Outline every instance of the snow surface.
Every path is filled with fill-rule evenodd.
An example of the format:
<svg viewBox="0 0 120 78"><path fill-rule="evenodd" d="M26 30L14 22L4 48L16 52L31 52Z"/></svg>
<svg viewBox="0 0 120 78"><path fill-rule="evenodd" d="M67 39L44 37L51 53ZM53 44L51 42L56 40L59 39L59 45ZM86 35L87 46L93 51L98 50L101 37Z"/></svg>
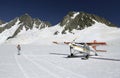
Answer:
<svg viewBox="0 0 120 78"><path fill-rule="evenodd" d="M11 39L0 45L0 78L120 78L120 67L119 69L120 63L120 48L119 50L120 44L120 30L119 28L109 27L105 25L100 23L96 23L96 24L92 26L80 31L76 30L73 30L72 33L67 32L67 34L61 34L63 28L59 26L59 24L54 27L47 28L40 30L39 30L35 28L32 30L30 30L26 31L23 27L23 30L13 39ZM67 55L70 54L69 51L69 46L63 44L64 41L70 41L74 40L75 38L77 42L87 42L95 40L100 41L105 41L107 42L107 46L100 46L99 49L104 49L108 51L107 52L103 52L97 54L100 56L91 56L90 59L86 60L81 60L81 57L73 58L67 58ZM19 26L15 25L15 27L10 29L3 32L1 37L1 33L0 35L0 42L2 42L6 39L8 35L11 35L10 33L8 34L8 32L15 30ZM17 51L16 44L20 43L22 48L21 53L21 55L17 55ZM56 41L62 44L62 45L53 44L52 41ZM58 35L53 35L55 31L59 31ZM3 40L2 38L3 35Z"/></svg>
<svg viewBox="0 0 120 78"><path fill-rule="evenodd" d="M5 23L5 24L0 25L0 27L3 27L9 23Z"/></svg>
<svg viewBox="0 0 120 78"><path fill-rule="evenodd" d="M73 16L73 17L70 18L73 19L78 15L79 15L79 12L76 12Z"/></svg>
<svg viewBox="0 0 120 78"><path fill-rule="evenodd" d="M22 49L21 51L21 55L17 55L17 50L15 45L7 45L4 44L0 45L0 78L119 78L120 76L120 68L119 70L120 62L120 50L119 48L120 44L118 45L109 45L105 47L103 47L101 46L102 49L106 49L107 51L108 52L98 53L99 56L93 57L95 56L90 57L90 59L86 60L81 60L81 58L80 57L74 58L66 58L69 53L69 47L66 45L26 45L21 45ZM113 43L115 42L110 42Z"/></svg>

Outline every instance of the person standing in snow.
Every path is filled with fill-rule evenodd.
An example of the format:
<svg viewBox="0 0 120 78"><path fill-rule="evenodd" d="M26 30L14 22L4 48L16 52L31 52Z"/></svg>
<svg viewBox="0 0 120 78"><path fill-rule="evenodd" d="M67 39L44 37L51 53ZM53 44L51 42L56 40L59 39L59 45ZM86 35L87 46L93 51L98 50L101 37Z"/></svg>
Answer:
<svg viewBox="0 0 120 78"><path fill-rule="evenodd" d="M20 44L17 45L18 55L20 55L21 48Z"/></svg>

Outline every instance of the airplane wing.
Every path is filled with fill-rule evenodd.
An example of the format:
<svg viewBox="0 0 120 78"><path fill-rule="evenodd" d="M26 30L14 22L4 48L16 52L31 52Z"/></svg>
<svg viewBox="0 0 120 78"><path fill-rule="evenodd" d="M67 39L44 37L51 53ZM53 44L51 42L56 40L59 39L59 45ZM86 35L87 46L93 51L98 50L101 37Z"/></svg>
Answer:
<svg viewBox="0 0 120 78"><path fill-rule="evenodd" d="M105 42L88 42L87 44L91 46L95 46L102 45L107 45L107 43Z"/></svg>

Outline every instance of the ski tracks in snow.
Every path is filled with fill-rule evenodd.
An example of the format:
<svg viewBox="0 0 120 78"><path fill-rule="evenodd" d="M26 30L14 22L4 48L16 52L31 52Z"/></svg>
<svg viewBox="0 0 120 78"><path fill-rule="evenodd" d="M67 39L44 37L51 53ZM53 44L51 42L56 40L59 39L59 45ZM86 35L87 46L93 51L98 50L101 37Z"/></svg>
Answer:
<svg viewBox="0 0 120 78"><path fill-rule="evenodd" d="M44 70L48 72L48 73L52 75L56 78L87 78L84 76L79 74L79 75L73 72L66 69L64 69L64 68L50 62L48 61L50 60L42 59L43 58L39 59L32 59L28 57L30 56L25 56L25 57L37 66L40 67L40 65L43 69L44 67ZM48 57L48 56L47 55L47 57Z"/></svg>
<svg viewBox="0 0 120 78"><path fill-rule="evenodd" d="M17 56L15 54L15 59L17 64L19 68L22 72L24 74L25 78L29 78L27 74L25 72L23 68L20 63L20 61L19 61Z"/></svg>
<svg viewBox="0 0 120 78"><path fill-rule="evenodd" d="M54 76L48 73L48 72L44 70L45 69L40 66L38 66L32 62L23 55L19 55L21 56L15 56L16 62L18 65L18 66L22 72L25 77L26 78L41 78L39 77L44 78L58 78L56 77L52 77Z"/></svg>
<svg viewBox="0 0 120 78"><path fill-rule="evenodd" d="M16 61L20 69L23 73L25 77L26 78L41 78L39 77L44 78L86 78L86 77L80 74L75 73L66 69L64 69L64 68L50 62L48 61L50 60L41 59L43 58L39 59L34 59L33 57L33 59L28 56L24 55L20 56L15 56Z"/></svg>

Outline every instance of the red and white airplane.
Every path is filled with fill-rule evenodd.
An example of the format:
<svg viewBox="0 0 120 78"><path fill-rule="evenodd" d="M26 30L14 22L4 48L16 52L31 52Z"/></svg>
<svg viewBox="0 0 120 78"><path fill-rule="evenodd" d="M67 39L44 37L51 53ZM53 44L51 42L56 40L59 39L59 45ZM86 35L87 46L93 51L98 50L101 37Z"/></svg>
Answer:
<svg viewBox="0 0 120 78"><path fill-rule="evenodd" d="M73 57L77 55L78 54L83 54L84 57L81 59L88 59L91 54L96 56L99 54L95 53L99 51L100 52L101 51L102 52L106 52L106 50L97 50L96 47L100 45L107 45L106 42L97 42L95 39L93 42L89 42L85 43L84 42L80 43L72 41L73 42L65 42L63 43L69 45L70 49L70 55L67 57ZM60 43L54 41L53 43L58 44Z"/></svg>

